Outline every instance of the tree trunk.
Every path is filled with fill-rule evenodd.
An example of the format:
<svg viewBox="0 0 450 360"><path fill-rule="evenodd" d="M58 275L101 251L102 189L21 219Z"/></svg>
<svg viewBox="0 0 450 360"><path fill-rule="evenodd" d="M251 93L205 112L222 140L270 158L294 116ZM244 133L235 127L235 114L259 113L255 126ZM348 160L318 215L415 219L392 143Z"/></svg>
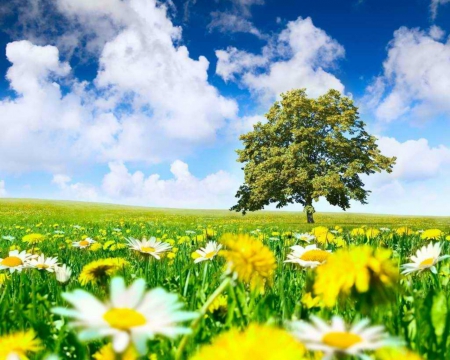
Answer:
<svg viewBox="0 0 450 360"><path fill-rule="evenodd" d="M315 211L314 207L312 205L312 200L309 200L304 208L304 212L306 212L307 218L307 223L314 223L314 219L313 215Z"/></svg>

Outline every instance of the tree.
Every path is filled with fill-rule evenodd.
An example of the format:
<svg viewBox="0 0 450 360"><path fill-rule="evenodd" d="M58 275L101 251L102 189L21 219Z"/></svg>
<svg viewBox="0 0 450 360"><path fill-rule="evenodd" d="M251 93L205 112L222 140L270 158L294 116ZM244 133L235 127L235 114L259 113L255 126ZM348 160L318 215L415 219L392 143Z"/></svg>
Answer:
<svg viewBox="0 0 450 360"><path fill-rule="evenodd" d="M348 97L343 96L334 89L316 99L308 98L304 89L289 91L281 95L281 100L274 103L266 115L267 122L255 124L252 132L239 136L245 148L237 151L238 161L244 164L245 181L236 194L238 201L231 209L244 214L248 211L260 210L274 202L278 208L294 203L303 204L308 223L313 223L313 202L324 196L331 205L338 206L344 210L350 208L350 200L356 200L366 205L369 191L364 189L364 184L359 175L384 171L391 172L396 159L383 156L378 148L375 137L366 132L364 122L359 119L358 109Z"/></svg>

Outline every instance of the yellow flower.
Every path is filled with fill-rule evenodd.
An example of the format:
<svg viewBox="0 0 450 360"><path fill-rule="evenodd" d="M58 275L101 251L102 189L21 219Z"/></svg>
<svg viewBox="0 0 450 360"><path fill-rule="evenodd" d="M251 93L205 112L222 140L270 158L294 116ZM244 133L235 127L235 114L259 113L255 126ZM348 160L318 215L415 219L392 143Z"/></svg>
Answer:
<svg viewBox="0 0 450 360"><path fill-rule="evenodd" d="M9 278L10 277L6 274L0 274L0 288Z"/></svg>
<svg viewBox="0 0 450 360"><path fill-rule="evenodd" d="M28 360L27 353L38 352L41 348L41 343L39 339L36 339L36 335L33 330L29 330L25 332L18 332L6 335L0 337L0 359L15 359Z"/></svg>
<svg viewBox="0 0 450 360"><path fill-rule="evenodd" d="M438 239L444 235L443 231L442 231L438 229L427 229L429 230L425 230L421 235L421 239L428 240L433 240Z"/></svg>
<svg viewBox="0 0 450 360"><path fill-rule="evenodd" d="M391 259L391 250L380 248L374 249L369 246L365 245L346 249L342 249L337 251L330 256L325 264L317 268L316 272L317 274L314 285L314 290L315 294L321 297L325 305L330 307L334 306L340 296L344 295L348 295L353 291L360 294L367 293L372 290L374 296L381 296L381 300L389 295L387 289L394 286L398 278L398 269Z"/></svg>
<svg viewBox="0 0 450 360"><path fill-rule="evenodd" d="M208 308L208 312L212 314L215 313L226 313L228 305L228 299L226 295L221 295L216 298Z"/></svg>
<svg viewBox="0 0 450 360"><path fill-rule="evenodd" d="M412 352L407 349L397 348L383 348L378 350L377 350L374 355L376 356L373 357L377 360L422 360L422 357Z"/></svg>
<svg viewBox="0 0 450 360"><path fill-rule="evenodd" d="M331 243L335 240L335 235L332 233L330 231L327 227L321 226L317 226L319 227L316 227L311 230L311 234L315 236L318 243L321 244Z"/></svg>
<svg viewBox="0 0 450 360"><path fill-rule="evenodd" d="M365 230L362 228L354 228L350 233L351 236L358 236L365 235Z"/></svg>
<svg viewBox="0 0 450 360"><path fill-rule="evenodd" d="M217 231L214 230L210 228L208 228L203 230L203 235L207 238L205 239L210 239L217 235Z"/></svg>
<svg viewBox="0 0 450 360"><path fill-rule="evenodd" d="M409 227L403 226L405 227L401 227L395 230L395 233L400 236L406 235L410 235L414 233L413 232Z"/></svg>
<svg viewBox="0 0 450 360"><path fill-rule="evenodd" d="M33 245L42 242L45 238L45 236L41 234L36 233L32 233L32 234L25 235L22 239L23 242L27 242L28 244Z"/></svg>
<svg viewBox="0 0 450 360"><path fill-rule="evenodd" d="M317 296L313 297L311 293L309 292L307 293L305 293L302 298L301 301L304 306L309 309L316 307L320 307L320 304L321 298Z"/></svg>
<svg viewBox="0 0 450 360"><path fill-rule="evenodd" d="M127 261L121 258L107 258L94 261L84 266L79 276L79 280L81 285L85 285L89 283L95 284L105 280L105 278L114 275L118 271L129 264Z"/></svg>
<svg viewBox="0 0 450 360"><path fill-rule="evenodd" d="M445 239L448 241L450 241L450 235L447 235Z"/></svg>
<svg viewBox="0 0 450 360"><path fill-rule="evenodd" d="M237 329L232 329L214 339L212 344L203 346L200 350L191 360L247 360L251 359L266 360L300 360L304 359L305 349L303 345L292 337L289 333L281 329L265 326L255 324L251 324L247 329L242 332Z"/></svg>
<svg viewBox="0 0 450 360"><path fill-rule="evenodd" d="M366 230L365 234L368 239L371 239L377 237L380 233L381 232L377 229L373 228L370 228Z"/></svg>
<svg viewBox="0 0 450 360"><path fill-rule="evenodd" d="M246 234L226 234L221 237L221 242L228 248L218 254L222 256L228 261L229 270L237 275L238 279L250 285L251 289L260 289L267 283L271 284L274 271L276 267L276 261L273 252L259 240L253 238Z"/></svg>
<svg viewBox="0 0 450 360"><path fill-rule="evenodd" d="M94 251L94 252L99 250L102 249L102 245L101 244L97 242L97 243L92 244L88 249L90 251Z"/></svg>
<svg viewBox="0 0 450 360"><path fill-rule="evenodd" d="M116 360L117 358L115 353L111 345L112 344L109 344L105 345L91 357L96 360ZM123 354L121 354L120 359L125 360L137 360L138 358L138 354L134 348L135 347L130 347L126 350L125 350Z"/></svg>

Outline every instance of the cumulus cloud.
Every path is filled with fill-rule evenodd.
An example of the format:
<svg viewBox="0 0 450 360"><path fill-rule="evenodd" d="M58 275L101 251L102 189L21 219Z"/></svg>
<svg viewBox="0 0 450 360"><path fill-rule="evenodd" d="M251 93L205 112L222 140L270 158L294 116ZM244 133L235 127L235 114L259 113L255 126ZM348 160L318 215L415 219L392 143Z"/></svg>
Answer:
<svg viewBox="0 0 450 360"><path fill-rule="evenodd" d="M200 179L191 174L187 164L179 160L172 162L170 170L174 178L164 180L157 174L152 174L146 177L142 171L131 173L122 162L113 162L109 164L110 171L104 176L101 188L105 196L111 199L119 200L121 202L152 206L171 207L208 208L224 208L232 205L234 195L239 185L238 180L229 173L222 170Z"/></svg>
<svg viewBox="0 0 450 360"><path fill-rule="evenodd" d="M60 191L60 195L63 199L70 200L93 201L99 201L100 199L97 189L93 185L81 183L72 183L72 178L64 174L56 174L53 176L52 183L58 187Z"/></svg>
<svg viewBox="0 0 450 360"><path fill-rule="evenodd" d="M450 114L450 94L448 90L450 83L450 43L445 38L445 34L442 29L434 26L427 31L402 27L394 33L394 37L388 47L388 54L383 66L383 75L375 79L374 83L368 87L364 101L374 112L379 121L388 122L404 117L414 120L425 120L441 114Z"/></svg>
<svg viewBox="0 0 450 360"><path fill-rule="evenodd" d="M151 0L76 1L57 0L56 6L66 18L70 28L82 25L85 35L95 40L99 50L99 70L94 82L80 81L74 78L69 64L60 60L58 48L54 46L39 46L25 40L10 43L7 47L7 57L11 64L6 76L17 96L0 100L0 127L5 130L0 135L0 170L15 172L39 170L66 172L68 167L85 162L131 161L149 163L170 160L187 153L201 144L213 142L219 129L223 128L229 119L235 119L238 108L235 101L224 97L208 81L208 60L202 56L192 60L186 47L177 45L181 38L181 28L174 26L168 17L166 7Z"/></svg>
<svg viewBox="0 0 450 360"><path fill-rule="evenodd" d="M5 182L6 181L2 180L0 182L0 198L2 197L6 197L7 194Z"/></svg>
<svg viewBox="0 0 450 360"><path fill-rule="evenodd" d="M215 51L218 61L216 73L226 81L232 80L237 82L264 101L272 101L279 93L296 88L306 87L310 96L317 96L324 93L331 88L343 91L344 87L340 80L326 70L333 69L336 65L337 60L343 57L345 52L343 47L336 41L327 35L325 31L315 27L310 18L304 19L300 17L296 20L289 22L283 31L269 40L268 44L262 48L261 54L253 54L231 47L225 50Z"/></svg>

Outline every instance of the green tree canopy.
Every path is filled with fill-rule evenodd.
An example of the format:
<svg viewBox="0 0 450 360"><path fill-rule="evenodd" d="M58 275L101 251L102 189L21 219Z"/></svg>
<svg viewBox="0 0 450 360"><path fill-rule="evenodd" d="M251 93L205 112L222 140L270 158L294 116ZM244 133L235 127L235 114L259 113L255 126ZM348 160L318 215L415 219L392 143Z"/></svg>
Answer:
<svg viewBox="0 0 450 360"><path fill-rule="evenodd" d="M239 137L245 148L238 151L238 161L244 164L245 181L236 194L239 202L230 209L244 213L259 210L272 203L276 203L277 209L296 202L303 205L307 214L308 222L313 222L313 202L324 196L331 205L338 206L344 210L348 209L352 199L365 204L370 191L365 189L359 174L371 174L385 170L390 173L396 159L383 156L378 148L375 137L366 132L364 122L359 119L358 109L350 98L344 96L334 89L316 99L307 97L305 89L299 89L281 94L281 100L274 103L266 115L267 122L254 124L254 130Z"/></svg>

